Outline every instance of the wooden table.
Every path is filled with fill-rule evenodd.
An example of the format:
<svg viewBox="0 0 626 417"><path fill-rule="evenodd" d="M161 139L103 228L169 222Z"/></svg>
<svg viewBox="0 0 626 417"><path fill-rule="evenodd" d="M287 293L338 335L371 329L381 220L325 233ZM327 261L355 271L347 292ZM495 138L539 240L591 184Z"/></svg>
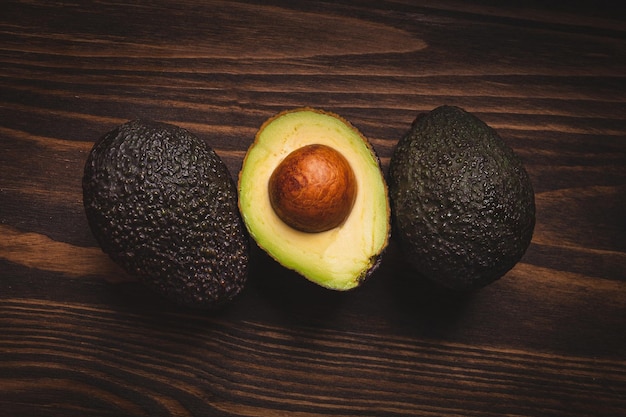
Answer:
<svg viewBox="0 0 626 417"><path fill-rule="evenodd" d="M602 3L551 6L535 1L524 7L450 1L305 1L231 2L191 0L130 3L106 1L94 2L3 1L0 12L0 416L351 416L626 416L626 33L623 10L602 10ZM248 286L232 305L217 313L182 310L156 297L124 273L101 252L87 226L82 206L81 176L87 154L96 139L120 123L141 116L184 126L213 147L236 177L245 152L263 121L281 110L307 105L345 116L371 140L386 170L392 150L417 114L444 104L462 106L494 127L523 159L536 190L537 224L532 243L521 262L499 281L473 294L452 294L422 281L408 269L393 239L379 271L361 288L344 294L318 288L254 250Z"/></svg>

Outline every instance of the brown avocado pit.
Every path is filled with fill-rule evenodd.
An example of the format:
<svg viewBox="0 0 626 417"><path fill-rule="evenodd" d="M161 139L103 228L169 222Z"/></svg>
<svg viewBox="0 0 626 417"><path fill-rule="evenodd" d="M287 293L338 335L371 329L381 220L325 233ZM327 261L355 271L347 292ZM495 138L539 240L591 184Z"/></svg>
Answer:
<svg viewBox="0 0 626 417"><path fill-rule="evenodd" d="M331 147L320 144L312 144L300 148L290 153L277 167L273 172L269 181L269 196L272 207L280 219L290 226L297 230L310 233L317 233L332 229L343 223L350 213L356 196L356 181L354 173L345 157Z"/></svg>

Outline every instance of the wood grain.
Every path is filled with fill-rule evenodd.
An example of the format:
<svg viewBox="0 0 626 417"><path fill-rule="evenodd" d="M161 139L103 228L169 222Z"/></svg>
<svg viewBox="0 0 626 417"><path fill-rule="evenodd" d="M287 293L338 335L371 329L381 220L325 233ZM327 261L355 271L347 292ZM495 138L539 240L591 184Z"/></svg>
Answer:
<svg viewBox="0 0 626 417"><path fill-rule="evenodd" d="M604 2L574 2L556 6L530 0L523 7L486 2L424 1L184 1L55 3L36 1L3 1L0 16L0 416L315 416L320 415L357 416L626 416L626 110L626 33L623 7L604 8ZM155 296L113 264L98 248L84 218L81 189L82 166L95 139L122 122L141 116L173 123L191 130L217 151L235 179L246 150L263 121L281 110L303 106L319 107L343 115L371 140L386 170L395 145L417 114L445 103L465 107L495 128L523 159L536 190L537 224L532 244L521 262L498 282L471 294L454 294L433 286L408 269L393 239L379 271L361 288L346 294L323 290L277 264L253 247L251 275L244 293L227 309L212 314L181 309Z"/></svg>
<svg viewBox="0 0 626 417"><path fill-rule="evenodd" d="M93 404L103 404L129 414L207 415L224 412L240 415L281 415L287 411L296 415L318 415L333 412L346 415L395 414L422 415L436 414L465 415L469 403L479 411L476 415L524 414L530 411L547 415L560 415L561 402L572 401L577 410L573 415L592 415L599 405L607 412L620 413L626 401L614 399L610 390L625 386L626 365L619 361L439 342L371 333L347 332L301 327L279 327L257 322L225 322L220 319L171 315L141 319L143 326L137 326L137 317L104 308L10 299L3 304L3 316L11 318L14 327L2 330L13 337L1 341L4 354L3 368L10 373L8 390L20 388L18 401L51 401L45 397L58 389L74 394L74 403L57 402L56 412L65 415L79 405L82 412L94 413ZM549 388L551 394L538 399L536 391ZM40 329L42 319L54 323ZM33 374L42 379L22 381ZM613 406L601 406L608 398Z"/></svg>

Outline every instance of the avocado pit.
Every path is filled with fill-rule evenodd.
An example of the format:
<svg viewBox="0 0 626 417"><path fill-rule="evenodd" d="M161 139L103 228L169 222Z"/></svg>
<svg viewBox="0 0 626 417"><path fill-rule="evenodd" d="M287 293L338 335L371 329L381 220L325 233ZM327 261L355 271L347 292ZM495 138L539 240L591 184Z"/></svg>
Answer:
<svg viewBox="0 0 626 417"><path fill-rule="evenodd" d="M269 181L268 189L271 205L274 211L281 220L291 227L302 232L317 233L332 229L344 222L351 212L355 199L357 188L355 176L350 164L343 155L331 147L320 144L310 144L297 149L290 153L273 171Z"/></svg>

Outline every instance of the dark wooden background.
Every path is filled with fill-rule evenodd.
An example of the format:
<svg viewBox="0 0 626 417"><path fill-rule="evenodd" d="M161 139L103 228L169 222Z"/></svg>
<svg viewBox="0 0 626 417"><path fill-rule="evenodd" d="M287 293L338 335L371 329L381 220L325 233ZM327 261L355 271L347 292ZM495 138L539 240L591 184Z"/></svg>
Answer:
<svg viewBox="0 0 626 417"><path fill-rule="evenodd" d="M524 2L525 7L487 2L386 0L309 2L286 0L237 2L190 0L137 2L53 2L4 0L0 6L0 416L376 416L626 416L626 29L623 5L607 9L603 2L576 3ZM287 271L255 249L247 290L232 305L217 314L182 310L152 295L119 270L97 247L83 216L81 186L82 168L94 140L117 125L132 118L147 117L185 126L215 148L235 176L261 122L283 109L312 105L341 114L370 138L386 169L392 150L415 116L443 104L460 105L492 125L524 160L536 190L537 224L532 244L521 262L499 281L475 293L460 295L437 289L408 270L393 241L380 269L364 287L348 293L326 291Z"/></svg>

